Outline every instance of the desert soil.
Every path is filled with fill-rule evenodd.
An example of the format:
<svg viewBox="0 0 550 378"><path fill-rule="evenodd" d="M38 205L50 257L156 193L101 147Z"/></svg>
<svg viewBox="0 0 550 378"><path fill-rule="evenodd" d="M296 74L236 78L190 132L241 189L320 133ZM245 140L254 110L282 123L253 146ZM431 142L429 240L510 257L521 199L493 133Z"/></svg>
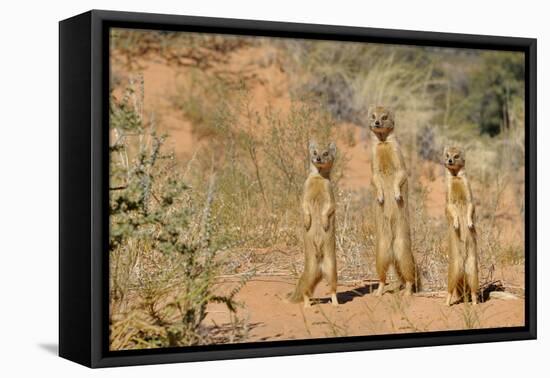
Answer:
<svg viewBox="0 0 550 378"><path fill-rule="evenodd" d="M328 287L322 283L316 289L316 302L309 308L303 308L303 304L291 304L284 301L285 295L293 289L295 281L288 277L270 276L252 278L238 295L237 300L243 303L244 307L239 310L239 316L246 321L248 328L246 341L267 341L329 337L373 335L380 334L487 328L524 326L525 301L520 295L515 299L503 300L490 298L474 307L467 303L457 303L450 307L445 306L444 292L420 293L408 298L397 292L387 292L381 297L376 297L373 293L377 286L376 281L366 282L355 285L339 285L338 292L340 306L334 306L330 303ZM206 325L228 325L230 320L228 310L222 305L210 305ZM506 283L522 279L523 269L510 269L501 277L507 277Z"/></svg>

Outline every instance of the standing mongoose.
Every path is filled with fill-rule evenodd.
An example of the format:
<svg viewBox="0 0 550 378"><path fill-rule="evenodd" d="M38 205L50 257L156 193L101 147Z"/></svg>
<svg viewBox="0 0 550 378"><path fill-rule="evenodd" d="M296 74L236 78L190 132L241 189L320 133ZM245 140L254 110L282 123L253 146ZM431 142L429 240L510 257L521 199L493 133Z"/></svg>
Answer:
<svg viewBox="0 0 550 378"><path fill-rule="evenodd" d="M313 140L309 145L310 172L305 182L302 205L303 216L305 265L304 270L293 293L288 296L289 301L295 303L304 301L304 307L310 307L310 299L318 282L324 277L330 287L332 305L339 305L336 294L337 284L336 249L335 236L335 201L330 179L330 175L336 153L336 147L333 142L326 146L320 146Z"/></svg>
<svg viewBox="0 0 550 378"><path fill-rule="evenodd" d="M454 297L458 296L459 290L464 297L469 291L473 305L477 303L477 293L479 285L477 259L477 241L474 220L475 211L471 188L465 172L465 154L462 149L455 147L446 147L444 151L444 164L447 169L446 182L447 186L446 205L446 215L448 222L449 263L448 272L448 291L446 303L449 307Z"/></svg>
<svg viewBox="0 0 550 378"><path fill-rule="evenodd" d="M372 149L372 164L373 182L376 193L377 206L375 211L376 233L376 266L380 282L376 293L377 297L383 295L388 268L393 264L401 282L405 284L405 295L412 295L413 285L418 290L418 284L416 280L416 268L414 259L411 249L411 241L408 206L408 194L407 173L401 149L393 133L395 124L393 111L383 106L375 106L370 108L368 114L369 127L376 137Z"/></svg>

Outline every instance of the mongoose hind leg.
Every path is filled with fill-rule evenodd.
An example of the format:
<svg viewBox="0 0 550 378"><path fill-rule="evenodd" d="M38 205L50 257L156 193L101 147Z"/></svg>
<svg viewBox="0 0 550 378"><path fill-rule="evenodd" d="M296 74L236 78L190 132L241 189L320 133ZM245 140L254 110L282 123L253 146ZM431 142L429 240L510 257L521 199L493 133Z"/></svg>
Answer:
<svg viewBox="0 0 550 378"><path fill-rule="evenodd" d="M380 297L383 295L385 287L385 282L381 280L379 283L378 287L375 293L375 296Z"/></svg>
<svg viewBox="0 0 550 378"><path fill-rule="evenodd" d="M311 308L311 302L310 297L306 294L303 295L304 304L304 308Z"/></svg>
<svg viewBox="0 0 550 378"><path fill-rule="evenodd" d="M333 306L338 306L337 291L337 269L335 256L334 251L329 251L327 247L323 258L322 269L323 275L327 284L330 288L331 298L331 302Z"/></svg>
<svg viewBox="0 0 550 378"><path fill-rule="evenodd" d="M304 307L307 308L311 307L311 301L310 299L313 294L314 290L321 278L321 271L317 256L306 255L306 259L303 273L301 279L303 282L301 286L302 290L302 295L304 302Z"/></svg>
<svg viewBox="0 0 550 378"><path fill-rule="evenodd" d="M453 295L452 292L448 292L447 294L446 301L446 306L451 306L452 300Z"/></svg>
<svg viewBox="0 0 550 378"><path fill-rule="evenodd" d="M314 292L315 288L321 279L321 273L318 268L315 272L316 276L309 276L313 278L309 280L309 286L308 286L306 291L303 296L304 300L304 308L310 308L311 306L311 299L310 299Z"/></svg>
<svg viewBox="0 0 550 378"><path fill-rule="evenodd" d="M458 296L458 292L457 288L455 288L449 291L448 292L446 300L446 304L447 306L451 306L453 303L453 298L457 298Z"/></svg>
<svg viewBox="0 0 550 378"><path fill-rule="evenodd" d="M458 287L462 278L462 260L458 256L458 252L452 249L450 252L448 271L448 294L446 303L449 307L453 303L452 299L454 295L455 300L458 299Z"/></svg>
<svg viewBox="0 0 550 378"><path fill-rule="evenodd" d="M470 290L471 300L472 304L476 305L478 301L478 291L479 285L478 274L477 263L475 255L471 254L466 258L465 265L465 275L467 285Z"/></svg>
<svg viewBox="0 0 550 378"><path fill-rule="evenodd" d="M391 242L390 237L383 234L379 233L376 248L376 265L377 271L379 278L379 285L377 290L375 293L376 296L382 296L385 288L387 271L391 262Z"/></svg>
<svg viewBox="0 0 550 378"><path fill-rule="evenodd" d="M471 300L473 305L477 305L478 304L477 291L473 290L471 290Z"/></svg>

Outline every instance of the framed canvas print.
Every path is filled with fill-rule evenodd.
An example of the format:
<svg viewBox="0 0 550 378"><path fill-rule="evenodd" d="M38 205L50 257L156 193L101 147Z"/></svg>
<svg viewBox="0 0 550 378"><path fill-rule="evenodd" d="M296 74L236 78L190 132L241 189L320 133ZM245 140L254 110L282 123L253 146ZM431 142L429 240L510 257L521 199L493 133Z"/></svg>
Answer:
<svg viewBox="0 0 550 378"><path fill-rule="evenodd" d="M536 338L536 40L532 39L101 11L95 10L60 22L60 356L91 367L99 367L529 339Z"/></svg>

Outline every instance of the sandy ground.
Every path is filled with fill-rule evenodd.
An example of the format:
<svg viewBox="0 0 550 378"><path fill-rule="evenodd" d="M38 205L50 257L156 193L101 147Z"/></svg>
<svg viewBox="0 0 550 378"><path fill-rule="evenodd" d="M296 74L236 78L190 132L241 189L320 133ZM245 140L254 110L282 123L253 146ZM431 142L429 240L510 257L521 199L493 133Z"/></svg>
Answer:
<svg viewBox="0 0 550 378"><path fill-rule="evenodd" d="M418 332L480 328L524 326L524 299L520 298L509 300L490 299L475 306L462 303L447 307L444 302L444 293L421 293L409 298L388 291L380 298L370 294L378 287L375 281L354 285L340 285L338 292L339 306L334 306L330 303L327 286L321 283L316 290L318 303L305 310L302 304L288 304L283 299L286 294L293 289L294 281L287 278L265 276L252 279L240 292L237 299L245 304L238 314L248 324L248 333L246 341L265 341L327 337L368 335L410 332ZM223 305L210 305L205 325L222 325L229 323L229 314Z"/></svg>
<svg viewBox="0 0 550 378"><path fill-rule="evenodd" d="M495 279L502 279L506 287L516 288L519 295L515 300L490 299L473 308L462 303L447 308L444 303L444 293L421 293L407 299L390 292L379 298L370 293L376 288L376 281L369 281L352 284L340 284L338 290L340 305L335 307L329 303L327 287L323 283L315 290L320 302L308 309L303 309L303 305L285 303L282 298L293 289L295 279L289 276L257 276L252 278L238 294L237 299L243 305L238 314L239 318L244 319L248 329L247 341L298 339L307 338L383 334L405 332L520 326L524 324L524 301L521 296L524 285L522 267L501 268L495 272ZM146 114L154 112L163 131L170 135L169 144L181 161L188 161L202 142L193 134L191 125L169 99L177 92L178 84L186 80L188 68L171 66L161 62L147 60L141 62L140 72L144 80L144 108ZM257 83L252 89L253 107L262 110L268 102L281 111L288 111L290 104L288 92L288 77L275 65L253 67L253 61L264 55L268 56L272 52L249 48L236 54L228 68L244 66L254 70L258 78ZM353 145L344 145L343 151L350 160L341 184L348 189L368 188L371 181L370 158L370 147L365 142L364 131L352 124L343 124L342 127L351 128L357 142ZM426 162L418 178L429 188L426 200L427 215L435 218L442 217L445 199L444 175L437 164ZM513 240L517 237L517 222L519 209L510 199L514 193L510 189L503 192L504 200L498 211L497 221L502 222L503 237ZM231 321L224 305L214 304L209 306L205 325L226 325ZM222 284L222 291L233 286L235 282L228 280ZM435 171L435 176L428 180L426 171ZM119 72L124 73L124 68L120 67Z"/></svg>

